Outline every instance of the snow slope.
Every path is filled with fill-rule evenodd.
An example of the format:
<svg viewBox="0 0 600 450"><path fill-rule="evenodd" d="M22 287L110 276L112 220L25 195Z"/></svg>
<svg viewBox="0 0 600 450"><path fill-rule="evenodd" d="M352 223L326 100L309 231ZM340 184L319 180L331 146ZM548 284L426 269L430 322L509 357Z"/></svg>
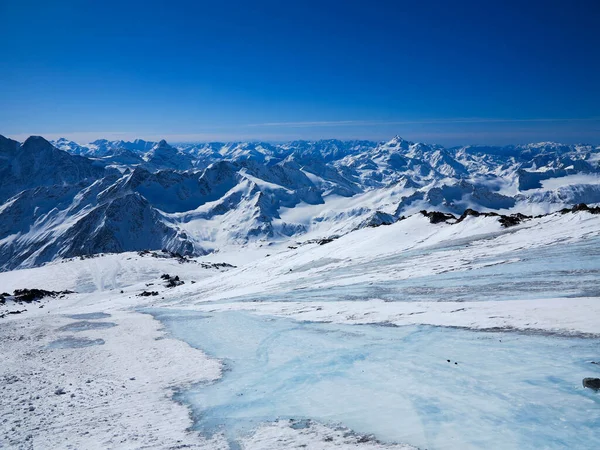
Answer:
<svg viewBox="0 0 600 450"><path fill-rule="evenodd" d="M248 249L233 246L196 258L182 258L166 253L126 252L51 262L39 267L0 273L0 293L26 287L77 292L22 305L9 299L0 305L0 375L3 379L0 432L0 445L12 448L170 448L180 446L192 448L403 448L407 445L431 449L496 448L598 448L597 394L580 386L582 378L600 374L596 363L600 324L600 216L583 211L534 218L504 229L495 217L468 217L459 223L432 223L420 213L387 226L361 228L326 243L285 241ZM178 275L185 284L168 288L162 274Z"/></svg>

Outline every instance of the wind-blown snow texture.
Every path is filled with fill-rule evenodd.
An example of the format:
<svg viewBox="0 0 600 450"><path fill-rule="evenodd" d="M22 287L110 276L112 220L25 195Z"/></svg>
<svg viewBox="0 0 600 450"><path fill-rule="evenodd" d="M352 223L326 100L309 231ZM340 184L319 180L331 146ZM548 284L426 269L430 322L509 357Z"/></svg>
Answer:
<svg viewBox="0 0 600 450"><path fill-rule="evenodd" d="M40 137L31 137L22 144L0 136L0 270L37 266L55 259L91 254L160 248L186 255L200 255L234 246L251 246L289 239L304 240L342 235L361 227L386 224L424 209L461 215L467 207L486 212L541 214L582 202L592 204L600 202L600 147L549 143L502 147L462 147L452 148L408 142L398 137L386 142L324 140L315 142L297 141L284 144L252 143L214 143L172 146L164 141L156 143L139 140L132 142L99 140L83 145L62 139L51 143Z"/></svg>

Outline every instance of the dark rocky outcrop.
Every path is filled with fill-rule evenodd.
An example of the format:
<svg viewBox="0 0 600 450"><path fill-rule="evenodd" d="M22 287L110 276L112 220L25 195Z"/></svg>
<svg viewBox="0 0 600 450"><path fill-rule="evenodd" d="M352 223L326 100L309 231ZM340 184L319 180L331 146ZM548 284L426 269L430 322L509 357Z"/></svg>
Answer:
<svg viewBox="0 0 600 450"><path fill-rule="evenodd" d="M517 214L507 215L501 215L499 221L503 227L507 228L513 226L520 224L523 220L529 219L533 218L531 216L527 216L523 214L519 213L515 213Z"/></svg>
<svg viewBox="0 0 600 450"><path fill-rule="evenodd" d="M317 243L320 245L324 245L328 243L333 242L334 239L330 238L326 238L319 240Z"/></svg>
<svg viewBox="0 0 600 450"><path fill-rule="evenodd" d="M584 388L588 388L593 390L598 391L600 390L600 378L584 378L582 382Z"/></svg>
<svg viewBox="0 0 600 450"><path fill-rule="evenodd" d="M19 289L15 290L12 299L16 302L24 302L28 303L34 301L40 300L46 297L50 297L54 298L58 296L62 296L74 293L73 291L49 291L41 289L28 289ZM8 296L4 297L5 295L3 293L1 297L8 298Z"/></svg>
<svg viewBox="0 0 600 450"><path fill-rule="evenodd" d="M143 250L138 252L138 255L143 257L148 256L155 258L172 258L177 260L180 264L192 262L194 261L191 258L192 255L182 255L181 253L177 252L170 251L166 249L159 251Z"/></svg>
<svg viewBox="0 0 600 450"><path fill-rule="evenodd" d="M444 223L448 223L449 220L455 220L449 223L458 224L470 216L475 217L498 217L498 220L504 228L515 226L526 220L532 219L533 217L521 213L517 213L508 215L503 215L493 212L480 212L468 207L457 220L454 215L437 211L431 211L421 210L420 213L424 216L429 218L431 224ZM584 203L580 203L570 208L564 208L559 211L562 214L574 213L583 211L596 215L600 215L600 207L596 206L591 207ZM542 217L545 215L539 215L534 218ZM397 220L403 220L401 218Z"/></svg>
<svg viewBox="0 0 600 450"><path fill-rule="evenodd" d="M560 213L565 214L574 212L585 211L590 213L596 215L600 214L600 207L590 207L586 204L585 203L581 203L576 205L571 208L564 208L560 210Z"/></svg>
<svg viewBox="0 0 600 450"><path fill-rule="evenodd" d="M394 223L397 219L393 215L379 211L375 211L370 217L366 219L354 229L359 229L367 227L378 227L384 225L390 225Z"/></svg>
<svg viewBox="0 0 600 450"><path fill-rule="evenodd" d="M225 269L236 268L237 266L226 263L200 263L201 267L205 269Z"/></svg>
<svg viewBox="0 0 600 450"><path fill-rule="evenodd" d="M168 274L163 274L160 278L166 281L165 287L171 288L185 284L183 283L185 282L181 280L180 281L179 276L171 276Z"/></svg>
<svg viewBox="0 0 600 450"><path fill-rule="evenodd" d="M483 216L484 217L497 217L500 215L499 214L492 212L481 212L468 208L463 213L457 220L456 223L459 223L466 219L468 216L477 217Z"/></svg>
<svg viewBox="0 0 600 450"><path fill-rule="evenodd" d="M421 210L420 213L424 216L429 218L431 224L435 224L445 222L449 220L456 220L456 217L454 215L437 211L433 211L429 212L425 210Z"/></svg>
<svg viewBox="0 0 600 450"><path fill-rule="evenodd" d="M339 238L340 237L336 235L325 238L315 239L311 239L304 242L304 244L313 244L324 245L333 242L334 240Z"/></svg>

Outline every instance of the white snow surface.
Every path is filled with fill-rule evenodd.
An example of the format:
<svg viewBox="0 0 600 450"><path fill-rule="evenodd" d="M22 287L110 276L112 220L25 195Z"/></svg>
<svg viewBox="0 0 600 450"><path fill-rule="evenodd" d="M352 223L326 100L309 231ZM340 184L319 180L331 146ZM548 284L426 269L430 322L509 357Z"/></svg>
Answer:
<svg viewBox="0 0 600 450"><path fill-rule="evenodd" d="M0 445L9 448L238 448L406 448L410 445L429 448L479 448L494 439L501 449L526 446L596 448L597 443L585 424L575 425L578 398L595 404L596 394L581 389L581 378L598 374L589 350L600 334L600 254L600 216L584 212L547 215L505 230L494 217L469 217L457 224L433 224L419 214L386 226L358 229L325 244L293 240L245 249L233 246L216 253L187 260L129 252L57 261L35 268L0 273L0 293L22 288L72 290L77 293L20 305L8 300L0 308L0 375L2 379L0 414ZM485 330L512 331L515 352L521 351L518 342L533 332L535 344L552 348L552 339L575 339L583 345L579 371L561 366L560 391L550 382L539 379L542 398L561 397L563 428L554 427L552 405L545 420L535 421L536 441L523 441L517 430L491 424L485 420L517 420L504 409L518 399L526 404L531 399L508 382L502 388L509 401L490 404L487 390L465 391L455 398L449 393L439 401L470 404L469 414L456 410L439 422L447 403L421 409L405 397L386 400L386 393L397 396L404 386L419 386L411 371L371 377L364 387L358 377L349 380L357 396L347 399L355 408L337 410L334 402L318 406L318 395L328 398L344 387L347 364L355 371L362 366L335 355L344 350L344 339L323 341L323 345L340 346L322 353L337 363L324 369L320 390L297 405L307 416L291 417L285 405L295 405L311 385L301 381L303 372L295 372L296 362L311 362L310 356L283 362L276 348L302 344L278 339L277 327L292 332L295 326L276 322L276 316L299 323L312 339L319 339L311 323L374 328L369 345L394 335L390 330L429 326L473 329L472 342ZM196 313L195 320L221 320L233 326L239 313L262 319L253 328L227 329L216 324L214 337L196 335L196 322L186 322L184 311ZM265 381L281 390L262 394L263 385L256 384L257 395L247 381L262 382L261 373L286 369L282 374L297 374L299 380ZM536 377L538 361L531 367L492 366L495 375ZM261 344L253 360L238 361L243 334ZM397 424L384 417L366 416L366 406L378 408L385 414L386 408L399 408L403 415ZM155 310L189 324L177 334L160 317L155 320L146 312ZM454 348L462 355L460 377L468 377L468 362L478 357L477 349ZM348 341L361 348L360 331L334 328L330 332L348 334ZM440 373L426 353L416 373ZM161 274L178 275L186 284L167 289ZM435 386L426 383L422 394L429 402L438 395ZM220 418L238 418L240 429L218 425ZM453 348L440 333L438 350ZM245 396L218 389L225 382ZM568 357L560 344L551 358ZM474 430L461 423L460 418L477 421ZM516 357L509 346L497 358ZM493 376L483 364L476 377ZM465 383L450 372L446 383ZM591 409L586 412L592 424L599 419ZM157 296L138 297L142 291L157 291ZM311 348L290 347L290 351L312 352ZM342 373L330 382L326 374ZM105 314L99 318L73 315ZM208 265L223 262L237 267ZM236 367L250 368L241 375ZM91 345L70 349L71 344Z"/></svg>

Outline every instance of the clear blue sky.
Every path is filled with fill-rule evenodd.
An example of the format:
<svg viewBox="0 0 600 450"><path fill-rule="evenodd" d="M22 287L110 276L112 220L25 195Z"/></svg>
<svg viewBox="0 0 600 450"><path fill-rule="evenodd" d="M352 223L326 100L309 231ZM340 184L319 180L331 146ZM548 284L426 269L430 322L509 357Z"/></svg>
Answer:
<svg viewBox="0 0 600 450"><path fill-rule="evenodd" d="M600 0L362 1L295 0L267 1L60 1L0 0L0 134L22 138L27 135L64 136L86 141L96 138L166 138L171 141L198 140L353 138L387 139L398 133L408 139L452 145L462 143L516 143L545 140L600 143Z"/></svg>

